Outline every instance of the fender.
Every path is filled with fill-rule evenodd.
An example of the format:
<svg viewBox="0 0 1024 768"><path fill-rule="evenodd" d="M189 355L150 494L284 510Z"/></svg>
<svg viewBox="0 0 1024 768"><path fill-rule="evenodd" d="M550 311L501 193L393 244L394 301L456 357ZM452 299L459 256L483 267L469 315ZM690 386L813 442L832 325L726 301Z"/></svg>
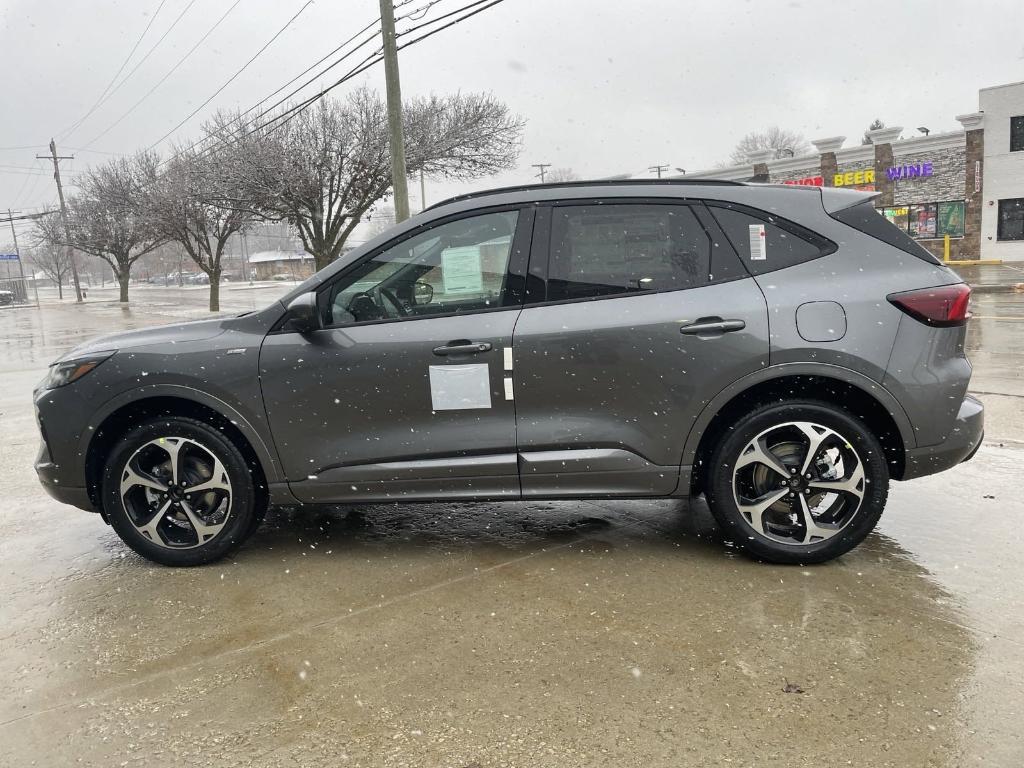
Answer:
<svg viewBox="0 0 1024 768"><path fill-rule="evenodd" d="M79 455L85 457L95 432L106 418L123 407L149 398L162 397L171 397L194 402L214 410L229 420L249 442L255 452L269 485L284 482L277 459L266 443L261 433L237 411L225 402L205 392L191 387L174 384L154 384L133 388L111 398L95 411L79 441Z"/></svg>
<svg viewBox="0 0 1024 768"><path fill-rule="evenodd" d="M820 376L834 379L857 387L873 397L889 412L896 424L906 449L918 447L910 420L899 401L878 382L851 369L836 365L817 363L784 363L771 366L741 378L719 392L701 411L691 426L685 443L681 464L681 481L678 488L688 488L690 471L695 459L700 441L711 421L728 402L752 387L774 379L792 376Z"/></svg>

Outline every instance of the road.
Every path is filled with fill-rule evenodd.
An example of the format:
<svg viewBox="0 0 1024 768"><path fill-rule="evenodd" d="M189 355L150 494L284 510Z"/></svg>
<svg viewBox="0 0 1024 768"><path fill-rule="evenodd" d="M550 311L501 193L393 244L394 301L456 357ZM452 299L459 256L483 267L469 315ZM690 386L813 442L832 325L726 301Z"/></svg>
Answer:
<svg viewBox="0 0 1024 768"><path fill-rule="evenodd" d="M202 315L203 290L138 289L133 309L122 309L93 291L88 305L0 311L0 488L0 748L0 765L493 766L1017 766L1024 763L1024 606L1018 592L1024 580L1024 504L1019 489L1024 459L1024 295L977 296L968 347L976 369L972 385L989 407L986 442L975 460L939 476L895 484L879 528L859 549L833 563L804 569L751 563L722 540L702 501L394 505L272 510L266 523L234 559L202 569L172 570L150 565L126 549L98 517L58 505L41 492L30 467L38 444L28 394L54 356L79 340L112 330ZM227 290L224 307L234 311L260 306L285 288Z"/></svg>

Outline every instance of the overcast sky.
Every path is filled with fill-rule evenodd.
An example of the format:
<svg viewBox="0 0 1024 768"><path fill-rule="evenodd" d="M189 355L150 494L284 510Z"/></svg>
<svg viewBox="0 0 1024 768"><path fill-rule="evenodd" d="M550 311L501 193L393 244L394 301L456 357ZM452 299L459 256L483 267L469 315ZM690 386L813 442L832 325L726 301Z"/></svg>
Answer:
<svg viewBox="0 0 1024 768"><path fill-rule="evenodd" d="M658 162L697 171L724 159L742 134L774 124L802 131L808 139L844 134L852 145L875 116L910 133L919 125L938 131L958 129L955 115L976 110L978 87L1024 80L1024 4L1019 0L885 2L625 0L508 0L401 53L400 60L404 95L489 90L528 120L519 169L469 187L530 182L540 161L571 168L586 178L641 171ZM121 76L128 73L190 3L184 0L154 0L21 0L1 2L0 41L6 64L0 137L0 206L27 210L56 200L53 179L33 157L56 135L61 153L77 156L62 166L72 183L76 169L154 143L210 96L303 6L306 0L241 0L203 45L131 112L130 111L236 1L195 0L165 40L112 97L74 130L66 131L93 106L151 18L154 23ZM190 139L204 115L219 107L249 108L378 16L376 0L317 0L249 67L175 136ZM428 181L428 203L467 187ZM378 66L351 83L383 88L383 70ZM465 5L471 0L441 0L428 11L433 17ZM423 6L428 0L411 0L398 14Z"/></svg>

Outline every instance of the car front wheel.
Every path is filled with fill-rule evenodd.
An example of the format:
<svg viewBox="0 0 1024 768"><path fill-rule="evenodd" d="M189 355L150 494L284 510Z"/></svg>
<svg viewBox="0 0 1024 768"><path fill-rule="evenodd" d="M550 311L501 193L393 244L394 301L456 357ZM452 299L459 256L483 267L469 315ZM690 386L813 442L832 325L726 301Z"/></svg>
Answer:
<svg viewBox="0 0 1024 768"><path fill-rule="evenodd" d="M719 525L736 544L757 558L776 563L818 563L840 556L857 546L873 529L885 506L889 480L885 457L877 439L858 419L832 405L811 401L764 405L739 420L723 437L712 454L707 495L710 508Z"/></svg>
<svg viewBox="0 0 1024 768"><path fill-rule="evenodd" d="M156 418L138 426L127 433L108 458L103 485L104 510L111 525L126 544L147 559L167 566L193 566L217 560L239 546L255 527L258 520L256 495L251 473L241 452L222 432L200 421L183 417Z"/></svg>

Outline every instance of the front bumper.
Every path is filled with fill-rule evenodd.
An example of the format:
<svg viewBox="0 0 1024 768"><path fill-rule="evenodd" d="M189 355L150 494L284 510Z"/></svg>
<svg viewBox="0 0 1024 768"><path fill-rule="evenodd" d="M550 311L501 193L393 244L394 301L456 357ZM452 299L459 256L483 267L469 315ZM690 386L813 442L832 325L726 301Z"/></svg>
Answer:
<svg viewBox="0 0 1024 768"><path fill-rule="evenodd" d="M980 401L967 394L960 408L953 426L945 441L936 445L913 449L906 451L905 468L901 479L906 480L943 471L973 457L982 443L984 431L984 406Z"/></svg>
<svg viewBox="0 0 1024 768"><path fill-rule="evenodd" d="M62 476L67 474L52 460L45 437L40 442L40 448L34 466L41 485L50 496L59 502L77 507L84 510L94 512L98 511L92 501L86 488L73 486L61 482Z"/></svg>

